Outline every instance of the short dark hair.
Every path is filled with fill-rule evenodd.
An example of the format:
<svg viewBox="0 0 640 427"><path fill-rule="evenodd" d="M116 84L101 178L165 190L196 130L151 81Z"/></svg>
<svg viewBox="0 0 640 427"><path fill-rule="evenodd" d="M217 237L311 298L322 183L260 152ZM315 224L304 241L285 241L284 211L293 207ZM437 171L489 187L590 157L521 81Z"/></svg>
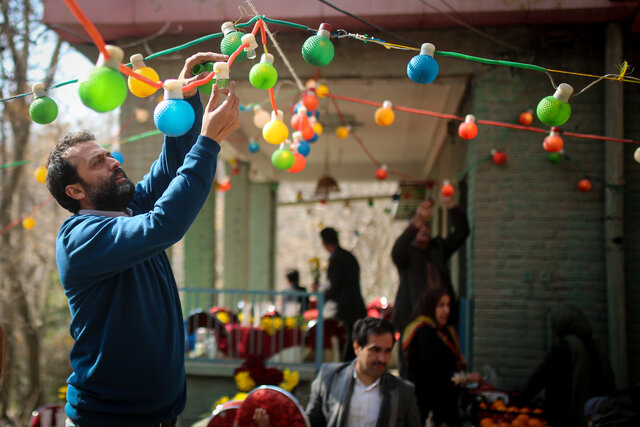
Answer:
<svg viewBox="0 0 640 427"><path fill-rule="evenodd" d="M70 148L82 143L95 141L95 136L89 132L85 130L67 134L52 150L49 155L47 163L47 171L46 180L47 186L51 194L62 207L75 214L80 210L80 202L67 195L65 190L67 185L74 184L82 181L75 166L68 161L67 156L67 152Z"/></svg>
<svg viewBox="0 0 640 427"><path fill-rule="evenodd" d="M339 244L338 235L337 231L333 228L328 227L321 230L320 235L323 242L323 243L333 245L337 245Z"/></svg>
<svg viewBox="0 0 640 427"><path fill-rule="evenodd" d="M370 334L382 335L388 333L392 336L393 343L395 343L394 326L388 321L380 318L368 317L357 320L353 327L352 336L353 334L353 341L357 342L360 347L366 346L369 341Z"/></svg>
<svg viewBox="0 0 640 427"><path fill-rule="evenodd" d="M286 273L286 277L289 282L295 285L299 285L299 273L297 269L288 269Z"/></svg>

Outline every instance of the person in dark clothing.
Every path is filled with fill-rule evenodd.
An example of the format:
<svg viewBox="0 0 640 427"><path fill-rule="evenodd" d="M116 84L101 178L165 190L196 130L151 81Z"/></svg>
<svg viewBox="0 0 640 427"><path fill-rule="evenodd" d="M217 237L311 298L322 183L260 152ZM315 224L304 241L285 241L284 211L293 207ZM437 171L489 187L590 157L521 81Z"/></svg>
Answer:
<svg viewBox="0 0 640 427"><path fill-rule="evenodd" d="M633 386L616 392L610 395L601 398L593 415L592 420L592 427L635 427L640 426L640 383Z"/></svg>
<svg viewBox="0 0 640 427"><path fill-rule="evenodd" d="M585 403L589 398L611 393L614 389L613 374L606 358L599 354L592 336L592 328L586 315L578 308L572 305L556 305L551 309L550 316L551 328L553 336L553 346L543 361L530 377L520 397L521 403L529 403L541 390L545 390L544 410L546 419L552 426L582 427L588 425L583 411Z"/></svg>
<svg viewBox="0 0 640 427"><path fill-rule="evenodd" d="M351 337L353 326L357 320L367 316L366 307L360 289L360 270L358 262L354 255L340 246L336 230L332 228L324 228L320 233L323 246L330 254L327 274L328 286L324 294L325 302L334 301L337 309L336 316L343 324L349 336L342 348L342 361L349 361L355 358Z"/></svg>
<svg viewBox="0 0 640 427"><path fill-rule="evenodd" d="M286 291L306 292L306 288L299 285L299 271L296 269L290 269L286 271L285 277L287 281L287 286ZM303 312L309 308L309 301L308 297L301 296L295 295L285 295L284 300L285 304L290 303L294 304L299 303L300 307L299 313L303 315Z"/></svg>
<svg viewBox="0 0 640 427"><path fill-rule="evenodd" d="M430 219L434 204L433 200L423 201L418 207L405 230L397 239L392 249L391 257L398 270L400 281L396 296L392 314L392 322L398 332L402 333L410 321L414 306L427 289L443 287L452 296L452 311L450 317L450 323L457 324L457 304L447 265L448 260L463 244L470 232L470 228L465 212L454 204L452 200L448 198L445 202L452 221L453 230L445 239L439 236L431 238ZM406 366L403 353L399 352L400 375L406 376Z"/></svg>
<svg viewBox="0 0 640 427"><path fill-rule="evenodd" d="M403 333L402 350L406 355L407 364L407 378L415 384L415 389L422 426L431 412L436 426L445 423L448 427L460 425L460 415L459 404L460 388L451 380L456 372L467 369L467 364L461 352L455 328L448 324L452 299L448 291L441 287L427 290L422 296L414 310L411 321ZM483 377L478 373L469 373L468 381L481 382Z"/></svg>

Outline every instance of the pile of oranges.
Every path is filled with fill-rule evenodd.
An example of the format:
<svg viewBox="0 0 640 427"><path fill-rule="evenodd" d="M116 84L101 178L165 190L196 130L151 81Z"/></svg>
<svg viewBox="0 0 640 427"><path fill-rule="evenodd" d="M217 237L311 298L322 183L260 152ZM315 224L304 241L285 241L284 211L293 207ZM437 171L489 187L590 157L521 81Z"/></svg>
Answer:
<svg viewBox="0 0 640 427"><path fill-rule="evenodd" d="M526 407L507 406L503 400L497 400L490 405L480 401L478 405L478 413L481 417L478 427L550 427L543 418L543 411L539 408L532 410Z"/></svg>

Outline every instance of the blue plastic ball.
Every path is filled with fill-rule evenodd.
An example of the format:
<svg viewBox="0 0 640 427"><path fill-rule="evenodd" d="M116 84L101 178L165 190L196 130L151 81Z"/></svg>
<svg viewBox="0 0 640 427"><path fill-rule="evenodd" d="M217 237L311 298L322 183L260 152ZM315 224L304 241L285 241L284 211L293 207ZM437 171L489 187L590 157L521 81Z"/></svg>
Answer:
<svg viewBox="0 0 640 427"><path fill-rule="evenodd" d="M248 148L251 153L257 153L260 149L259 145L257 142L253 141L249 143Z"/></svg>
<svg viewBox="0 0 640 427"><path fill-rule="evenodd" d="M415 55L409 62L407 66L407 74L410 79L415 82L425 84L431 83L438 76L439 68L437 61L432 56L426 55Z"/></svg>
<svg viewBox="0 0 640 427"><path fill-rule="evenodd" d="M314 131L313 137L305 141L311 143L312 143L316 142L318 138L318 134L315 132Z"/></svg>
<svg viewBox="0 0 640 427"><path fill-rule="evenodd" d="M183 135L193 126L195 119L195 114L192 107L186 101L178 99L167 99L158 103L154 111L154 122L157 128L164 134L171 137L175 137Z"/></svg>
<svg viewBox="0 0 640 427"><path fill-rule="evenodd" d="M119 163L123 164L124 162L124 158L123 154L119 151L113 151L111 154L114 159L118 160Z"/></svg>
<svg viewBox="0 0 640 427"><path fill-rule="evenodd" d="M297 149L298 153L306 157L310 152L310 146L308 142L304 141L300 141L298 144Z"/></svg>

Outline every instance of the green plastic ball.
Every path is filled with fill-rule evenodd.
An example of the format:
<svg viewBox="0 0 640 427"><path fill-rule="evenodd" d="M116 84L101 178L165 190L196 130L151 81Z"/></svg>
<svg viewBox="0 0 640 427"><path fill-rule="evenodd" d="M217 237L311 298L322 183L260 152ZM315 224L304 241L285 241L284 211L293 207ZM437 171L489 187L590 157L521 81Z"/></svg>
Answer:
<svg viewBox="0 0 640 427"><path fill-rule="evenodd" d="M308 38L302 46L302 54L303 58L308 64L316 66L325 66L331 62L334 56L334 47L330 39L319 35L315 35Z"/></svg>
<svg viewBox="0 0 640 427"><path fill-rule="evenodd" d="M277 150L273 152L271 160L274 167L280 170L288 170L294 163L294 157L292 152L286 148L282 148Z"/></svg>
<svg viewBox="0 0 640 427"><path fill-rule="evenodd" d="M42 96L32 100L34 101L30 104L29 111L30 116L33 121L40 124L49 124L57 118L58 112L58 108L56 102L52 99L46 96Z"/></svg>
<svg viewBox="0 0 640 427"><path fill-rule="evenodd" d="M273 87L277 81L278 75L277 71L273 65L266 63L261 62L254 65L251 69L249 74L249 78L250 82L255 88L260 89L267 90Z"/></svg>
<svg viewBox="0 0 640 427"><path fill-rule="evenodd" d="M553 164L558 164L562 159L563 155L559 152L552 152L547 155L548 160Z"/></svg>
<svg viewBox="0 0 640 427"><path fill-rule="evenodd" d="M241 39L244 33L237 31L233 31L224 36L222 40L221 39L220 49L223 54L231 56L238 48L242 43ZM238 55L235 59L235 62L240 62L244 61L247 57L247 53L243 49Z"/></svg>
<svg viewBox="0 0 640 427"><path fill-rule="evenodd" d="M540 101L537 107L536 113L540 121L550 126L560 126L567 122L571 114L571 108L569 103L557 99L552 96L547 96Z"/></svg>
<svg viewBox="0 0 640 427"><path fill-rule="evenodd" d="M208 63L198 64L192 68L192 72L194 76L204 72L208 72L213 71L213 62L206 62ZM213 84L217 81L214 76L209 82L203 85L198 86L201 93L209 95L211 94Z"/></svg>
<svg viewBox="0 0 640 427"><path fill-rule="evenodd" d="M108 67L95 67L84 77L80 80L78 91L80 97L83 103L88 107L98 112L107 112L112 110L124 103L128 92L126 80L120 72Z"/></svg>

